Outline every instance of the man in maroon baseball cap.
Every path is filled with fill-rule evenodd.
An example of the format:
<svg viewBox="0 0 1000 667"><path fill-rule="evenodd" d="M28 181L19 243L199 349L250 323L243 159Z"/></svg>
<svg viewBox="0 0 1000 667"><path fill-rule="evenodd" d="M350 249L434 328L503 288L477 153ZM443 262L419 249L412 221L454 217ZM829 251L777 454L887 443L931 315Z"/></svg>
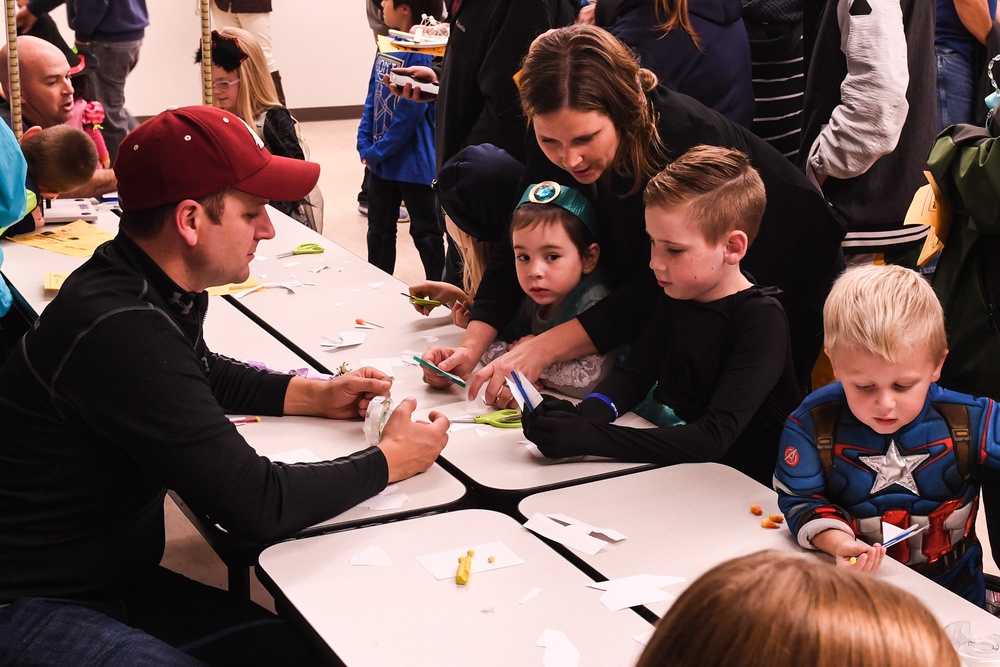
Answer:
<svg viewBox="0 0 1000 667"><path fill-rule="evenodd" d="M162 112L125 137L115 166L123 211L119 234L66 280L60 292L0 370L0 602L0 654L19 664L193 664L313 664L314 658L270 612L160 567L164 544L163 503L167 488L176 490L193 510L224 527L231 535L255 543L270 543L327 519L431 465L447 441L448 419L433 411L428 422L411 422L414 399L402 400L385 426L380 443L343 458L312 465L278 465L254 453L225 413L358 418L375 395L387 395L392 381L376 369L362 369L325 381L262 372L210 352L201 330L209 300L205 288L246 279L258 241L275 236L265 205L270 199L295 200L313 189L319 165L270 155L250 128L236 116L212 107L192 107Z"/></svg>

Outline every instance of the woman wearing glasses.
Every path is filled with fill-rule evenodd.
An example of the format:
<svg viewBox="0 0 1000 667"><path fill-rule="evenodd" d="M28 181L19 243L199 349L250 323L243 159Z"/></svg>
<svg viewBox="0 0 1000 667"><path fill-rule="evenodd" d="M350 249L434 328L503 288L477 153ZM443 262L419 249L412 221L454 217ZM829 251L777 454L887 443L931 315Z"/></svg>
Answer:
<svg viewBox="0 0 1000 667"><path fill-rule="evenodd" d="M306 159L296 132L295 121L288 110L280 104L262 49L256 39L247 31L237 28L224 28L212 33L212 78L213 104L242 118L260 136L269 152L277 156ZM272 202L271 206L305 224L301 216L302 201L290 202Z"/></svg>

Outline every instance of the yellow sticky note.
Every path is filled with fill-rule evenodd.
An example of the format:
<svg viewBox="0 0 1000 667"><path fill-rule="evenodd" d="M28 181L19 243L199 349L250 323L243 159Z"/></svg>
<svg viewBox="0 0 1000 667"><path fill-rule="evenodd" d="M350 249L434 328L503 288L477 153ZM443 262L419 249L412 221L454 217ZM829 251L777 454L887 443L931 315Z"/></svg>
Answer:
<svg viewBox="0 0 1000 667"><path fill-rule="evenodd" d="M77 221L61 226L47 226L40 230L33 233L12 237L10 241L79 258L86 258L91 256L98 246L114 238L114 234L100 229L82 220Z"/></svg>
<svg viewBox="0 0 1000 667"><path fill-rule="evenodd" d="M219 296L231 294L253 288L259 285L257 279L250 277L248 280L238 284L229 284L220 286L216 286L208 288L207 291L211 296Z"/></svg>
<svg viewBox="0 0 1000 667"><path fill-rule="evenodd" d="M64 281L71 274L63 272L46 272L44 280L44 289L47 291L59 291Z"/></svg>

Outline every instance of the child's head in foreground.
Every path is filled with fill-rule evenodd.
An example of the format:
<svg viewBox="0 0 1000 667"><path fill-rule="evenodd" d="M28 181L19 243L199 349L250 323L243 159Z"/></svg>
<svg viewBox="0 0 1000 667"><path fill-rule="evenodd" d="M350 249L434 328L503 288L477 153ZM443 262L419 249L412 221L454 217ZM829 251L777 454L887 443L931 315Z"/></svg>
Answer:
<svg viewBox="0 0 1000 667"><path fill-rule="evenodd" d="M597 213L592 204L578 192L571 188L551 181L531 185L525 192L511 219L511 238L519 283L525 293L541 307L538 314L546 320L580 282L582 278L595 270L599 259L599 248L596 242Z"/></svg>
<svg viewBox="0 0 1000 667"><path fill-rule="evenodd" d="M929 283L917 272L896 265L872 265L848 269L835 283L824 305L824 343L836 378L842 383L851 413L879 434L891 434L913 421L922 412L930 383L938 380L947 351L943 310Z"/></svg>
<svg viewBox="0 0 1000 667"><path fill-rule="evenodd" d="M746 285L738 266L758 232L766 202L763 182L745 154L731 149L702 145L691 148L651 179L645 190L646 230L651 242L650 266L666 294L672 298L708 302L733 293L740 284Z"/></svg>
<svg viewBox="0 0 1000 667"><path fill-rule="evenodd" d="M895 586L836 567L807 556L765 551L721 563L693 582L676 601L660 622L636 667L797 667L804 664L813 667L960 667L957 654L934 616L915 596Z"/></svg>
<svg viewBox="0 0 1000 667"><path fill-rule="evenodd" d="M80 129L66 125L58 125L44 129L37 130L33 128L26 132L20 143L30 175L44 192L57 193L69 191L86 184L93 176L99 164L96 146L91 138Z"/></svg>

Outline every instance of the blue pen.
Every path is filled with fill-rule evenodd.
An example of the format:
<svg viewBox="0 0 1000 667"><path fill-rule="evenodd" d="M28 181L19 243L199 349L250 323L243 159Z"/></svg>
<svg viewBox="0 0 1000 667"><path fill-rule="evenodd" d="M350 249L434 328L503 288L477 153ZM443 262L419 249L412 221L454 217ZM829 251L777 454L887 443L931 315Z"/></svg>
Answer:
<svg viewBox="0 0 1000 667"><path fill-rule="evenodd" d="M521 395L524 400L525 405L528 407L529 412L534 413L534 409L515 371L511 371L511 376L514 382L517 389Z"/></svg>

